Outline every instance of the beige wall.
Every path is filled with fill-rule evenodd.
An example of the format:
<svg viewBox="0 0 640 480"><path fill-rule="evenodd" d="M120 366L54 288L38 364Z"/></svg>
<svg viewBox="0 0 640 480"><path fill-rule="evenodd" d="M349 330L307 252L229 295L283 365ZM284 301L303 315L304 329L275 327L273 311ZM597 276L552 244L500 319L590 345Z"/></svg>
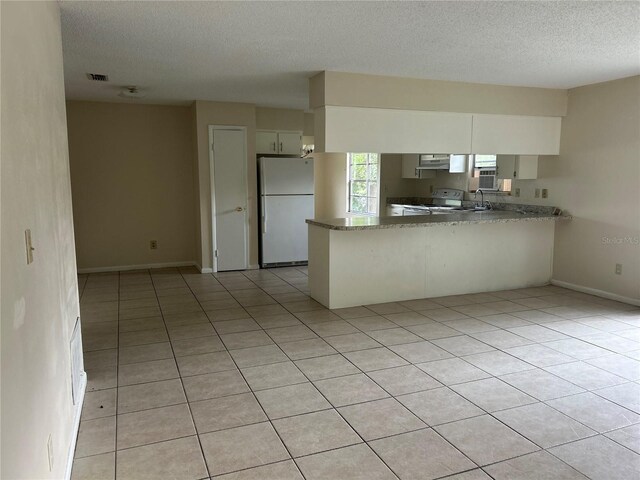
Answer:
<svg viewBox="0 0 640 480"><path fill-rule="evenodd" d="M549 116L565 116L567 109L567 90L465 83L338 72L327 71L310 78L310 107L315 109L324 105L364 107L451 112Z"/></svg>
<svg viewBox="0 0 640 480"><path fill-rule="evenodd" d="M305 124L305 114L302 110L256 107L255 111L256 119L256 129L277 130L303 131Z"/></svg>
<svg viewBox="0 0 640 480"><path fill-rule="evenodd" d="M556 203L575 217L571 222L558 225L556 233L554 279L635 299L640 299L640 75L630 78L572 89L569 93L569 109L567 117L563 121L560 159L542 174L549 177L536 181L539 185L550 189L550 203ZM615 263L623 264L623 275L615 275ZM624 243L606 243L606 238Z"/></svg>
<svg viewBox="0 0 640 480"><path fill-rule="evenodd" d="M248 212L250 225L249 232L249 264L256 267L258 263L258 224L257 189L257 169L255 147L256 113L255 106L250 104L198 101L194 102L196 128L197 161L198 199L197 211L199 216L199 235L196 261L203 268L213 268L213 262L212 252L211 191L208 125L226 125L246 127L247 139Z"/></svg>
<svg viewBox="0 0 640 480"><path fill-rule="evenodd" d="M382 216L386 215L386 206L388 197L392 197L413 196L420 180L416 179L402 179L402 155L398 154L383 154L381 157L380 180L380 206L379 215Z"/></svg>
<svg viewBox="0 0 640 480"><path fill-rule="evenodd" d="M304 122L303 135L307 137L313 137L314 135L314 114L309 112L305 112L304 115Z"/></svg>
<svg viewBox="0 0 640 480"><path fill-rule="evenodd" d="M67 107L72 186L78 269L82 269L191 262L195 261L195 217L194 208L192 116L189 107L69 101ZM149 240L158 240L158 250L150 250Z"/></svg>
<svg viewBox="0 0 640 480"><path fill-rule="evenodd" d="M350 216L346 208L347 189L346 168L346 154L317 153L313 155L314 161L314 168L315 218L340 218Z"/></svg>
<svg viewBox="0 0 640 480"><path fill-rule="evenodd" d="M70 342L73 326L79 314L66 125L59 8L57 2L1 2L1 159L1 347L1 443L2 461L0 477L4 479L64 479L71 447L76 411L72 402L70 374ZM35 251L34 264L26 265L24 229L31 229ZM54 462L53 469L49 470L47 448L48 435L52 437Z"/></svg>

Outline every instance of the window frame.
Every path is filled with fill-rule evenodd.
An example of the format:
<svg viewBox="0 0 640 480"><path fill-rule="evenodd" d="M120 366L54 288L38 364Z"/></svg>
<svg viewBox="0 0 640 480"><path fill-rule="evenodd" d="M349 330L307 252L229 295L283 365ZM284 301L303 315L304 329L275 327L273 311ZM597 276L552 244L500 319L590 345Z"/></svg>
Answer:
<svg viewBox="0 0 640 480"><path fill-rule="evenodd" d="M381 154L370 152L351 152L347 154L346 163L347 169L346 182L347 180L346 196L346 212L353 215L368 216L375 216L379 214L380 189ZM367 162L359 165L367 165L367 172L365 180L356 180L351 178L352 170L352 165L358 165L352 162L353 155L367 155ZM366 198L366 212L352 210L352 197L362 198ZM365 183L366 195L358 195L352 193L352 183ZM377 178L373 180L370 176L370 165L377 164ZM375 182L375 196L370 195L370 186ZM369 208L371 200L374 200L375 211L371 212ZM371 162L371 156L376 156L376 162Z"/></svg>

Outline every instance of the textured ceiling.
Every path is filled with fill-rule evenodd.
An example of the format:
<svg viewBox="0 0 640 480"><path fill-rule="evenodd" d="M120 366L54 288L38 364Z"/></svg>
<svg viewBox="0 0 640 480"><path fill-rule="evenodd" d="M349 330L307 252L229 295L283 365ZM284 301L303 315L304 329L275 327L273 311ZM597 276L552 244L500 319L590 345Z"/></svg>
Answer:
<svg viewBox="0 0 640 480"><path fill-rule="evenodd" d="M308 107L307 79L315 73L327 70L458 81L559 88L566 88L640 74L640 2L526 2L522 1L502 2L309 2L65 2L61 3L66 91L69 99L126 101L116 95L123 85L137 85L147 93L144 103L186 103L196 99L255 103L259 105L295 108ZM110 82L103 85L86 79L86 72L109 74Z"/></svg>

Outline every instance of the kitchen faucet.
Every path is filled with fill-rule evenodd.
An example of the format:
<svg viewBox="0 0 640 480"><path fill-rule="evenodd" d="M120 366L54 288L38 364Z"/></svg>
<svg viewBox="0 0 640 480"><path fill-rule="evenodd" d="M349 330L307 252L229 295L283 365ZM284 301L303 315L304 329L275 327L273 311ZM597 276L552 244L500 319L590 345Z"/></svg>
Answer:
<svg viewBox="0 0 640 480"><path fill-rule="evenodd" d="M477 195L479 191L481 195L481 203L482 204L478 205L476 201L476 206L480 206L480 207L485 208L484 195L484 193L481 188L477 188L474 194L474 200L477 200Z"/></svg>

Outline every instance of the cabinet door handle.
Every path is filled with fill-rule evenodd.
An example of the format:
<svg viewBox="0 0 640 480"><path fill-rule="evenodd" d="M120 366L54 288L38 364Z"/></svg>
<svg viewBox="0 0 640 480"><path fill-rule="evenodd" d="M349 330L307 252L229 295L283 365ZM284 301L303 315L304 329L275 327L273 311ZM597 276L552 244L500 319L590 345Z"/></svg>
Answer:
<svg viewBox="0 0 640 480"><path fill-rule="evenodd" d="M284 143L280 142L280 152L282 152L283 148L283 144Z"/></svg>
<svg viewBox="0 0 640 480"><path fill-rule="evenodd" d="M273 151L276 152L276 142L273 142Z"/></svg>
<svg viewBox="0 0 640 480"><path fill-rule="evenodd" d="M418 178L419 178L419 171L416 167L415 172L415 177Z"/></svg>

